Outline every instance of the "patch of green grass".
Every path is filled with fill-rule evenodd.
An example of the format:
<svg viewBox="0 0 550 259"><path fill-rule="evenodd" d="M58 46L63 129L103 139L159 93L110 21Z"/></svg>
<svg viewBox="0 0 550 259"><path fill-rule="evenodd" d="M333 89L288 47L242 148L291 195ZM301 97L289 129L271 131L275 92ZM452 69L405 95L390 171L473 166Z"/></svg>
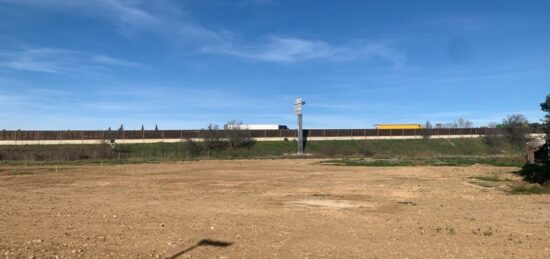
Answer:
<svg viewBox="0 0 550 259"><path fill-rule="evenodd" d="M550 189L548 187L544 187L539 185L519 185L515 186L512 186L512 187L509 191L510 194L518 195L523 194L528 194L526 195L533 194L546 194L550 193Z"/></svg>
<svg viewBox="0 0 550 259"><path fill-rule="evenodd" d="M494 183L496 182L491 182L477 181L473 181L469 183L475 184L486 188L492 188L497 186L499 185Z"/></svg>
<svg viewBox="0 0 550 259"><path fill-rule="evenodd" d="M487 188L492 188L497 187L503 185L503 182L508 182L512 181L508 179L503 179L501 178L497 175L492 175L490 176L479 176L469 177L469 178L475 180L470 182L470 183L478 185Z"/></svg>
<svg viewBox="0 0 550 259"><path fill-rule="evenodd" d="M322 164L332 165L353 166L381 166L379 167L388 166L468 166L478 164L498 166L512 166L517 167L521 166L521 157L479 157L443 157L423 159L422 158L410 159L405 158L397 159L342 159L322 161Z"/></svg>
<svg viewBox="0 0 550 259"><path fill-rule="evenodd" d="M8 175L28 175L35 174L34 172L25 170L13 170L9 172Z"/></svg>
<svg viewBox="0 0 550 259"><path fill-rule="evenodd" d="M522 157L518 156L488 156L484 157L474 156L461 156L459 157L442 157L427 159L425 162L426 165L439 166L464 166L478 164L498 166L507 167L521 167L524 162Z"/></svg>
<svg viewBox="0 0 550 259"><path fill-rule="evenodd" d="M353 159L342 159L340 160L329 160L320 162L323 164L331 165L348 166L363 166L380 167L403 166L410 166L415 165L411 161L405 160L383 160L379 159L375 160Z"/></svg>
<svg viewBox="0 0 550 259"><path fill-rule="evenodd" d="M406 201L399 201L396 203L406 205L417 206L416 202Z"/></svg>
<svg viewBox="0 0 550 259"><path fill-rule="evenodd" d="M25 167L16 165L14 166L10 166L10 168L6 168L0 169L0 175L30 175L42 173L47 173L60 172L66 169L66 167L58 167L56 171L56 167L49 165L51 166L28 166L30 167L24 166Z"/></svg>

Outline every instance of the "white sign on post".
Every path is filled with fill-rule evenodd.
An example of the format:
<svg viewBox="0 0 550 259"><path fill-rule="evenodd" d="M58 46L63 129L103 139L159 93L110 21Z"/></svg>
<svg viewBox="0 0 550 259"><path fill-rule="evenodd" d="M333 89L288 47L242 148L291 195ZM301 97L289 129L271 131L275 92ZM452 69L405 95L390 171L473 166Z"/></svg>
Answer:
<svg viewBox="0 0 550 259"><path fill-rule="evenodd" d="M303 106L305 103L306 102L301 99L303 98L300 98L296 99L294 106L294 111L295 115L301 115L302 113Z"/></svg>

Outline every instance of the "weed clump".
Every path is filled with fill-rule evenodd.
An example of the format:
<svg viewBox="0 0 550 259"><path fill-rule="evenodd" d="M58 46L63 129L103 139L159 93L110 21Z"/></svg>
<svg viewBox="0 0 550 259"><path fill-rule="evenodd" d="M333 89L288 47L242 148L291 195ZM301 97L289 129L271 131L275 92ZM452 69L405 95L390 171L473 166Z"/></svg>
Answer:
<svg viewBox="0 0 550 259"><path fill-rule="evenodd" d="M547 186L542 186L538 184L524 184L520 185L512 186L509 192L511 194L545 194L550 193L550 188Z"/></svg>

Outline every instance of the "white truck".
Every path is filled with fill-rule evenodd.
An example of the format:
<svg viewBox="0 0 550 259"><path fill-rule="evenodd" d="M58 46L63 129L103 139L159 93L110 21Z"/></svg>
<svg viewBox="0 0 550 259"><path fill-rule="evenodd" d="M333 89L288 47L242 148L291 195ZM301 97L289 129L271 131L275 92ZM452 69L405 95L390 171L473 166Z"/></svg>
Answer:
<svg viewBox="0 0 550 259"><path fill-rule="evenodd" d="M287 129L289 128L285 125L273 124L226 124L225 126L224 124L224 129L232 129L251 130L272 130Z"/></svg>

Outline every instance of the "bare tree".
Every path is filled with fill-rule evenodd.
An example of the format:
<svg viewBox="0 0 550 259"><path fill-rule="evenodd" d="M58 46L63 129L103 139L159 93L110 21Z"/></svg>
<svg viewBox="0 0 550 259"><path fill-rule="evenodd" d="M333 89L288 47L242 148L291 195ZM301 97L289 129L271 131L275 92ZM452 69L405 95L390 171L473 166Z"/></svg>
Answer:
<svg viewBox="0 0 550 259"><path fill-rule="evenodd" d="M225 136L229 142L229 145L234 149L245 147L250 147L254 142L252 138L249 130L243 129L242 125L244 124L240 121L232 120L227 122L226 126L224 130Z"/></svg>
<svg viewBox="0 0 550 259"><path fill-rule="evenodd" d="M512 144L516 146L521 147L525 144L526 140L526 130L528 127L528 121L526 117L522 114L512 114L503 119L504 133L507 140Z"/></svg>
<svg viewBox="0 0 550 259"><path fill-rule="evenodd" d="M437 124L443 126L443 128L472 128L473 126L473 122L470 121L463 118L460 118L456 120L456 121L448 123L442 124Z"/></svg>
<svg viewBox="0 0 550 259"><path fill-rule="evenodd" d="M507 115L506 118L503 119L503 125L507 127L523 127L527 126L529 122L525 115L521 114L510 114L512 115Z"/></svg>
<svg viewBox="0 0 550 259"><path fill-rule="evenodd" d="M208 151L213 150L222 150L226 148L227 146L227 142L224 138L224 134L223 130L220 130L218 125L212 123L208 125L207 129L203 129L201 132L201 137L203 140Z"/></svg>
<svg viewBox="0 0 550 259"><path fill-rule="evenodd" d="M471 121L463 119L464 118L459 118L456 122L457 129L458 128L471 128L473 127L473 123Z"/></svg>
<svg viewBox="0 0 550 259"><path fill-rule="evenodd" d="M482 135L482 138L485 143L489 146L493 148L500 148L505 142L505 140L503 136L499 134L498 128L497 127L497 123L493 122L492 122L487 125L485 134Z"/></svg>

